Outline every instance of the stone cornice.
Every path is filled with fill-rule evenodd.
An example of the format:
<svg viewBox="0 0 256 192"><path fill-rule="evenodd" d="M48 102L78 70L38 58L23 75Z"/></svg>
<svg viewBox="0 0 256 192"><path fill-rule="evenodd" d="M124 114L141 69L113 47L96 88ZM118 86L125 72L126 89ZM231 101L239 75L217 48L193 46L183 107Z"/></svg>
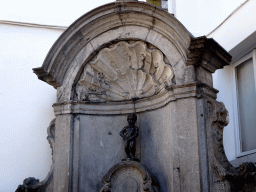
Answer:
<svg viewBox="0 0 256 192"><path fill-rule="evenodd" d="M204 36L203 36L191 40L191 43L189 49L188 61L187 64L189 65L200 66L212 73L214 73L217 69L221 69L222 68L230 63L232 57L225 50L225 49L220 46L217 42L212 39L209 39Z"/></svg>
<svg viewBox="0 0 256 192"><path fill-rule="evenodd" d="M55 88L56 88L60 86L58 82L56 81L55 80L55 79L50 73L45 71L43 68L44 67L37 67L39 68L35 68L33 69L34 73L36 73L38 77L38 79L42 80L49 83L51 85Z"/></svg>
<svg viewBox="0 0 256 192"><path fill-rule="evenodd" d="M174 96L173 91L166 91L164 94L153 97L138 100L134 101L112 102L99 103L81 102L76 102L70 101L61 103L57 103L53 104L55 115L69 114L73 113L74 114L85 114L104 115L108 115L127 114L136 112L140 112L152 110L159 108L164 106L171 101L176 99Z"/></svg>
<svg viewBox="0 0 256 192"><path fill-rule="evenodd" d="M95 103L89 102L76 102L70 101L59 103L53 104L54 110L56 116L66 114L82 114L105 115L110 115L127 114L136 112L137 113L154 110L162 107L171 102L175 101L179 99L184 99L193 97L199 99L203 97L208 97L216 100L217 96L218 90L204 84L192 83L190 84L186 84L172 87L167 91L163 94L147 98L132 101L114 102Z"/></svg>

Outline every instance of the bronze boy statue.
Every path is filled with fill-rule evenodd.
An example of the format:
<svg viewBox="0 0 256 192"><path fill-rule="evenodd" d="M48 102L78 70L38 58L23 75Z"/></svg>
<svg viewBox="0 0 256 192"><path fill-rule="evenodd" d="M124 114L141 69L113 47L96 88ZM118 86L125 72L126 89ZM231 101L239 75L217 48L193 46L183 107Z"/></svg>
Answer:
<svg viewBox="0 0 256 192"><path fill-rule="evenodd" d="M135 113L128 115L127 120L129 124L130 125L126 126L121 130L120 135L123 139L125 142L125 151L127 155L127 159L135 159L135 155L136 147L135 149L136 145L135 140L138 135L138 131L139 131L138 127L135 126L135 122L137 121L137 117Z"/></svg>

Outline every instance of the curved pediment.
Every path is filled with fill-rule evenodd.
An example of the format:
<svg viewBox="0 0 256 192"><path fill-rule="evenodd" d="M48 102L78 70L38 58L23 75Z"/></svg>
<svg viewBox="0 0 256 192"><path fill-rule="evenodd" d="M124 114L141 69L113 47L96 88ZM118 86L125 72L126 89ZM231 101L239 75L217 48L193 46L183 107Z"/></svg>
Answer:
<svg viewBox="0 0 256 192"><path fill-rule="evenodd" d="M187 64L190 42L193 37L175 17L165 11L145 2L115 2L99 7L84 15L72 24L59 38L53 46L46 57L42 67L34 69L39 78L57 88L57 101L54 113L58 113L61 104L67 104L66 111L75 111L78 113L100 114L111 113L115 114L122 113L128 113L135 110L140 111L155 109L163 106L167 103L174 99L173 91L169 89L174 84L178 86L187 83L192 83L195 81L192 67L188 70Z"/></svg>
<svg viewBox="0 0 256 192"><path fill-rule="evenodd" d="M114 101L135 100L137 99L149 97L162 93L167 88L174 84L174 73L171 65L165 63L163 53L153 46L141 41L121 41L101 50L84 68L83 72L76 85L75 94L76 92L76 100L79 101L97 102ZM169 63L166 57L165 60Z"/></svg>
<svg viewBox="0 0 256 192"><path fill-rule="evenodd" d="M166 55L173 66L182 59L185 63L187 59L188 49L192 36L177 19L165 11L145 2L114 2L109 4L99 7L89 12L81 17L76 21L60 36L51 49L46 57L42 67L33 69L38 78L57 88L63 86L69 80L71 72L78 72L84 63L88 62L91 58L94 55L108 44L114 41L114 42L131 39L136 40L140 40L151 43L157 47ZM169 56L171 54L176 56L173 58Z"/></svg>

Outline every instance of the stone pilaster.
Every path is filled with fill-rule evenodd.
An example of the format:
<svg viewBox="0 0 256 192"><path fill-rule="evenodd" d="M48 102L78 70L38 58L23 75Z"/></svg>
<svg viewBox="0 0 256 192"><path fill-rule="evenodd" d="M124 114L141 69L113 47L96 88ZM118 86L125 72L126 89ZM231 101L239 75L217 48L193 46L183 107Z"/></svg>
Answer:
<svg viewBox="0 0 256 192"><path fill-rule="evenodd" d="M56 117L55 132L55 147L53 152L54 166L54 179L53 177L54 185L54 192L70 192L72 187L72 171L73 139L73 115L71 114L66 114L64 115L60 115Z"/></svg>

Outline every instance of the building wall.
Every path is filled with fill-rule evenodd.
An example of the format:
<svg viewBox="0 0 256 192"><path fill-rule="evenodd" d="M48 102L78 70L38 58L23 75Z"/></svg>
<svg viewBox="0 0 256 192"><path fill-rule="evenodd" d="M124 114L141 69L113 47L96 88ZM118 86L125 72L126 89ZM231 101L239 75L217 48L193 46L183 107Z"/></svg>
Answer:
<svg viewBox="0 0 256 192"><path fill-rule="evenodd" d="M32 68L41 66L46 55L54 42L64 30L28 27L4 24L0 24L0 100L0 125L1 131L0 152L1 150L0 160L1 164L0 169L0 192L11 192L15 190L19 184L22 184L23 180L28 177L35 177L43 181L51 167L51 150L47 140L47 128L49 124L54 117L53 108L50 106L55 102L56 94L56 90L47 84L38 80L36 75L33 73Z"/></svg>
<svg viewBox="0 0 256 192"><path fill-rule="evenodd" d="M191 1L183 0L169 0L171 4L171 2L175 3L176 7L176 12L175 17L195 36L200 36L205 35L216 27L234 10L242 3L245 1L243 0L216 0L212 1L206 0L189 0Z"/></svg>
<svg viewBox="0 0 256 192"><path fill-rule="evenodd" d="M209 38L213 38L222 46L228 51L229 51L251 34L256 30L256 18L255 20L256 14L255 10L256 4L256 0L248 0L246 1L245 1L243 6L242 6L233 14L218 28L212 32L208 35Z"/></svg>
<svg viewBox="0 0 256 192"><path fill-rule="evenodd" d="M255 13L256 5L256 0L248 0L250 1L245 1L243 5L238 9L221 25L215 30L208 35L208 38L213 38L222 46L228 51L232 50L236 46L254 32L256 31L256 11ZM255 157L246 157L237 158L237 146L238 140L236 137L235 126L235 116L234 112L235 108L235 102L233 92L234 88L235 89L233 80L234 76L233 71L232 73L233 64L230 65L221 70L217 70L213 76L214 87L220 91L218 95L218 100L224 102L226 107L229 112L230 118L230 122L228 126L224 130L224 146L226 154L229 160L234 162L233 165L238 166L241 162L252 161L256 161ZM247 53L245 51L244 55ZM234 60L231 62L235 62Z"/></svg>

